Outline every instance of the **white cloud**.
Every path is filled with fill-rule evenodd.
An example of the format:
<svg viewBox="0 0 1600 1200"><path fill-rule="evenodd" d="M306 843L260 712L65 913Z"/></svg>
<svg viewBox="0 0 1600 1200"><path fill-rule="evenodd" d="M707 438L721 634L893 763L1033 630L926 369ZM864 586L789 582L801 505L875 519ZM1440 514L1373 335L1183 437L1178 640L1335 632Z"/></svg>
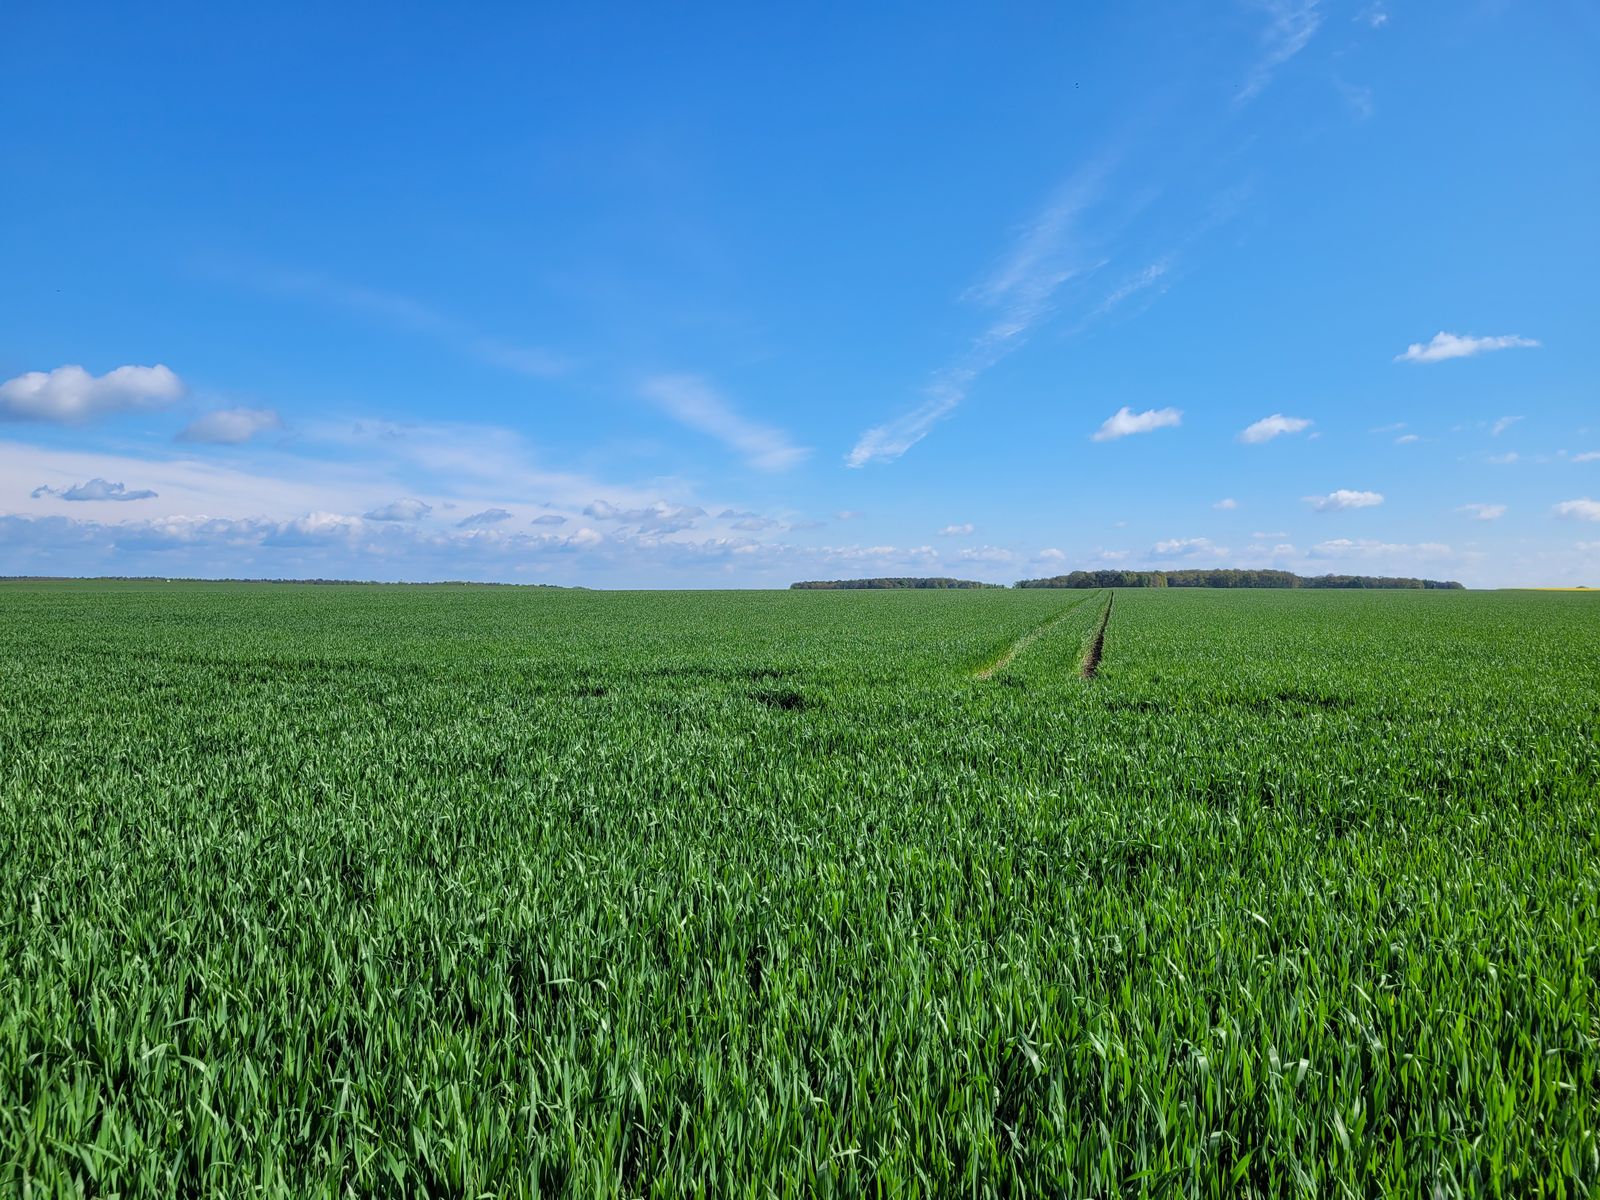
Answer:
<svg viewBox="0 0 1600 1200"><path fill-rule="evenodd" d="M1036 560L1053 562L1064 560L1066 556L1062 550L1053 547L1042 549L1035 555Z"/></svg>
<svg viewBox="0 0 1600 1200"><path fill-rule="evenodd" d="M1437 559L1454 557L1455 551L1447 544L1426 542L1413 544L1387 543L1372 539L1356 539L1340 538L1317 543L1310 551L1311 557L1341 559L1377 558Z"/></svg>
<svg viewBox="0 0 1600 1200"><path fill-rule="evenodd" d="M1317 0L1260 0L1257 7L1267 15L1268 23L1261 36L1262 52L1236 97L1236 103L1244 103L1254 98L1267 86L1275 72L1308 45L1320 25Z"/></svg>
<svg viewBox="0 0 1600 1200"><path fill-rule="evenodd" d="M1157 543L1150 550L1151 557L1165 559L1226 556L1229 552L1227 548L1217 545L1209 539L1204 537L1168 539Z"/></svg>
<svg viewBox="0 0 1600 1200"><path fill-rule="evenodd" d="M1497 437L1516 422L1520 421L1524 418L1520 416L1503 416L1495 421L1490 428L1491 436Z"/></svg>
<svg viewBox="0 0 1600 1200"><path fill-rule="evenodd" d="M1225 511L1231 511L1236 510L1239 506L1239 502L1235 499L1230 497L1219 500L1211 506L1215 509Z"/></svg>
<svg viewBox="0 0 1600 1200"><path fill-rule="evenodd" d="M1489 456L1486 461L1493 465L1509 465L1519 461L1519 454L1513 451L1498 455Z"/></svg>
<svg viewBox="0 0 1600 1200"><path fill-rule="evenodd" d="M1422 363L1433 363L1450 359L1470 357L1487 352L1509 348L1536 347L1540 345L1538 341L1515 335L1505 335L1481 337L1466 336L1440 331L1427 343L1413 343L1402 353L1395 357L1395 361Z"/></svg>
<svg viewBox="0 0 1600 1200"><path fill-rule="evenodd" d="M940 536L954 536L969 535L974 532L974 526L971 522L967 523L947 525L938 531Z"/></svg>
<svg viewBox="0 0 1600 1200"><path fill-rule="evenodd" d="M432 506L419 499L411 498L401 498L390 502L364 514L365 519L373 521L388 522L407 522L418 521L428 516L432 510Z"/></svg>
<svg viewBox="0 0 1600 1200"><path fill-rule="evenodd" d="M1092 440L1099 442L1118 439L1128 435L1146 433L1162 428L1181 425L1181 410L1173 407L1168 407L1135 413L1127 406L1123 406L1103 423L1097 432L1092 435Z"/></svg>
<svg viewBox="0 0 1600 1200"><path fill-rule="evenodd" d="M1600 461L1600 451L1590 451L1577 454L1573 456L1571 461L1575 463L1585 463L1595 461Z"/></svg>
<svg viewBox="0 0 1600 1200"><path fill-rule="evenodd" d="M556 514L543 514L533 518L531 524L542 526L556 526L566 523L568 517Z"/></svg>
<svg viewBox="0 0 1600 1200"><path fill-rule="evenodd" d="M568 543L573 546L582 548L597 545L604 540L603 535L591 528L585 527L579 529L568 539Z"/></svg>
<svg viewBox="0 0 1600 1200"><path fill-rule="evenodd" d="M1308 496L1301 498L1316 511L1323 512L1376 506L1383 503L1384 497L1378 492L1340 489L1323 496Z"/></svg>
<svg viewBox="0 0 1600 1200"><path fill-rule="evenodd" d="M963 549L959 556L961 561L966 562L993 563L997 564L1014 562L1018 558L1015 553L1000 547L986 545L974 548Z"/></svg>
<svg viewBox="0 0 1600 1200"><path fill-rule="evenodd" d="M177 441L219 444L241 444L259 433L280 428L283 422L275 410L237 407L212 411L200 415L177 435Z"/></svg>
<svg viewBox="0 0 1600 1200"><path fill-rule="evenodd" d="M179 399L185 392L180 378L165 365L149 366L121 366L97 378L78 365L66 365L47 372L31 371L0 384L0 419L78 423L113 412L158 407Z"/></svg>
<svg viewBox="0 0 1600 1200"><path fill-rule="evenodd" d="M727 401L701 379L691 376L661 376L646 381L641 390L643 394L684 425L713 438L743 456L751 466L768 471L779 471L795 466L811 452L807 449L793 445L783 431L750 421L732 408Z"/></svg>
<svg viewBox="0 0 1600 1200"><path fill-rule="evenodd" d="M102 478L95 478L83 483L64 488L41 485L30 493L30 498L40 498L44 496L53 496L66 501L134 501L157 498L158 492L146 489L129 491L122 482L109 482Z"/></svg>
<svg viewBox="0 0 1600 1200"><path fill-rule="evenodd" d="M456 527L464 529L489 527L511 519L514 514L503 508L491 508L468 515L456 523Z"/></svg>
<svg viewBox="0 0 1600 1200"><path fill-rule="evenodd" d="M840 521L848 521L862 518L865 514L858 510L841 510L835 513L836 519Z"/></svg>
<svg viewBox="0 0 1600 1200"><path fill-rule="evenodd" d="M1600 502L1586 497L1560 502L1554 506L1553 511L1558 515L1565 518L1592 521L1600 521Z"/></svg>
<svg viewBox="0 0 1600 1200"><path fill-rule="evenodd" d="M1257 421L1245 428L1238 436L1238 440L1247 444L1258 444L1268 441L1281 435L1299 433L1310 427L1313 423L1310 419L1274 414Z"/></svg>
<svg viewBox="0 0 1600 1200"><path fill-rule="evenodd" d="M1416 443L1421 440L1418 434L1402 434L1394 439L1395 445L1404 445Z"/></svg>
<svg viewBox="0 0 1600 1200"><path fill-rule="evenodd" d="M1470 515L1474 519L1480 521L1492 521L1501 517L1507 510L1507 506L1503 504L1470 503L1459 506L1456 511Z"/></svg>

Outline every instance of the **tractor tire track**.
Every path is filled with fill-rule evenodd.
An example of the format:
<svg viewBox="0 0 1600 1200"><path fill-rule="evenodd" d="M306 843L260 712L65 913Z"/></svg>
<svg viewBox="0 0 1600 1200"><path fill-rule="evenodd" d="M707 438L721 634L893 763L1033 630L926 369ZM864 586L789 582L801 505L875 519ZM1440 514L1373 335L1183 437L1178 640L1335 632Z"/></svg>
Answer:
<svg viewBox="0 0 1600 1200"><path fill-rule="evenodd" d="M1114 594L1107 598L1106 604L1095 632L1084 652L1080 672L1084 679L1091 680L1096 677L1103 654L1106 635L1112 612Z"/></svg>
<svg viewBox="0 0 1600 1200"><path fill-rule="evenodd" d="M1027 631L1007 647L1001 656L988 665L974 672L973 677L978 680L988 680L1011 663L1019 653L1063 621L1092 597L1086 596L1072 602L1063 610Z"/></svg>

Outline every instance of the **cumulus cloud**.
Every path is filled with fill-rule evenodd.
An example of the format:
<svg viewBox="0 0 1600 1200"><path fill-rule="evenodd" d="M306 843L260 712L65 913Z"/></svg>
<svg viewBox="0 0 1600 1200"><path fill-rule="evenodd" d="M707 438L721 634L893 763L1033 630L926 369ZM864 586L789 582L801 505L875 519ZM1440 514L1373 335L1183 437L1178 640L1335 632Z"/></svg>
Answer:
<svg viewBox="0 0 1600 1200"><path fill-rule="evenodd" d="M1313 423L1310 419L1274 414L1257 421L1246 427L1238 436L1239 441L1248 444L1259 444L1273 439L1281 435L1299 433L1310 427Z"/></svg>
<svg viewBox="0 0 1600 1200"><path fill-rule="evenodd" d="M1590 521L1600 521L1600 501L1585 497L1561 502L1554 506L1553 511L1559 516L1570 519L1578 519Z"/></svg>
<svg viewBox="0 0 1600 1200"><path fill-rule="evenodd" d="M1459 506L1456 511L1466 514L1479 521L1492 521L1501 517L1507 510L1507 506L1502 504L1470 503Z"/></svg>
<svg viewBox="0 0 1600 1200"><path fill-rule="evenodd" d="M385 522L415 522L427 517L432 511L431 505L414 498L397 499L364 514L366 520Z"/></svg>
<svg viewBox="0 0 1600 1200"><path fill-rule="evenodd" d="M1062 550L1053 547L1042 549L1035 555L1036 560L1055 562L1064 560L1066 556Z"/></svg>
<svg viewBox="0 0 1600 1200"><path fill-rule="evenodd" d="M237 407L212 411L200 415L179 433L176 441L217 444L240 444L260 433L280 428L283 423L275 410Z"/></svg>
<svg viewBox="0 0 1600 1200"><path fill-rule="evenodd" d="M975 528L973 524L969 523L951 524L941 528L938 532L940 536L959 536L972 534Z"/></svg>
<svg viewBox="0 0 1600 1200"><path fill-rule="evenodd" d="M490 508L466 516L456 523L457 528L467 529L489 527L505 521L511 519L514 514L503 508Z"/></svg>
<svg viewBox="0 0 1600 1200"><path fill-rule="evenodd" d="M1402 353L1394 357L1395 361L1427 364L1458 358L1472 357L1483 353L1510 348L1532 348L1540 345L1539 341L1515 335L1504 335L1480 337L1466 336L1440 331L1427 343L1413 343Z"/></svg>
<svg viewBox="0 0 1600 1200"><path fill-rule="evenodd" d="M765 471L776 471L792 468L809 455L808 449L794 445L782 430L751 421L738 412L720 395L701 379L690 376L662 376L647 381L642 389L644 395L681 423L722 443L745 458L749 465Z"/></svg>
<svg viewBox="0 0 1600 1200"><path fill-rule="evenodd" d="M1235 498L1228 497L1217 501L1211 506L1215 509L1223 511L1231 511L1235 510L1239 507L1239 503Z"/></svg>
<svg viewBox="0 0 1600 1200"><path fill-rule="evenodd" d="M121 366L97 378L78 365L66 365L47 372L28 372L0 384L0 419L25 420L65 423L80 423L101 415L122 411L158 407L181 398L184 388L180 378L165 365L149 366Z"/></svg>
<svg viewBox="0 0 1600 1200"><path fill-rule="evenodd" d="M136 501L156 498L158 493L149 489L128 490L122 482L109 482L102 478L95 478L86 482L65 488L55 488L48 485L40 485L29 494L33 499L51 495L66 501Z"/></svg>
<svg viewBox="0 0 1600 1200"><path fill-rule="evenodd" d="M1181 425L1181 411L1173 406L1136 413L1125 405L1104 422L1092 436L1092 440L1100 442L1118 439L1128 435L1146 433L1162 428Z"/></svg>
<svg viewBox="0 0 1600 1200"><path fill-rule="evenodd" d="M719 520L731 521L731 528L743 532L759 532L780 526L781 522L752 511L745 511L725 509L717 515Z"/></svg>
<svg viewBox="0 0 1600 1200"><path fill-rule="evenodd" d="M598 521L615 521L623 525L636 526L642 530L658 534L674 532L693 528L696 520L706 515L705 510L697 506L674 506L661 501L640 508L624 509L601 499L586 506L583 513Z"/></svg>
<svg viewBox="0 0 1600 1200"><path fill-rule="evenodd" d="M1317 512L1334 511L1377 506L1383 503L1384 497L1378 492L1340 489L1323 496L1308 496L1301 498Z"/></svg>

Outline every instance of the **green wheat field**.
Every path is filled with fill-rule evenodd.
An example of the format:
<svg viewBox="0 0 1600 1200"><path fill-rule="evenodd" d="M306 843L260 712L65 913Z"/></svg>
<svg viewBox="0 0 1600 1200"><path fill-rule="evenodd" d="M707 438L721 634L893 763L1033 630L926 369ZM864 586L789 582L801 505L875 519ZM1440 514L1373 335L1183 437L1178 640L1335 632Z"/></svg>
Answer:
<svg viewBox="0 0 1600 1200"><path fill-rule="evenodd" d="M1595 1196L1600 1177L1600 597L1570 593L1218 591L592 592L502 587L6 582L0 600L0 1195L108 1196Z"/></svg>

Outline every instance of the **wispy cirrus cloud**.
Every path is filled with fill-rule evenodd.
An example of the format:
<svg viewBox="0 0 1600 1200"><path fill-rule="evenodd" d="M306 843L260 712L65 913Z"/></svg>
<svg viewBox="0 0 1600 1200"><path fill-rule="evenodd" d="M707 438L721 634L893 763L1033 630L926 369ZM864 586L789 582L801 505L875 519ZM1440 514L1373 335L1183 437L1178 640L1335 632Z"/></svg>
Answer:
<svg viewBox="0 0 1600 1200"><path fill-rule="evenodd" d="M984 373L1020 348L1050 311L1056 293L1067 281L1103 263L1088 261L1073 236L1080 216L1100 198L1104 169L1096 164L1080 172L1057 190L1052 199L1021 232L996 270L987 279L967 292L967 298L991 310L994 314L960 359L936 372L925 390L925 401L906 414L865 431L845 459L849 467L895 460L926 436L936 424L959 406Z"/></svg>
<svg viewBox="0 0 1600 1200"><path fill-rule="evenodd" d="M1447 544L1433 542L1411 543L1390 543L1374 539L1358 539L1338 538L1317 543L1311 548L1310 557L1326 559L1396 559L1447 559L1455 556L1455 550Z"/></svg>
<svg viewBox="0 0 1600 1200"><path fill-rule="evenodd" d="M97 377L78 365L65 365L52 370L28 372L0 383L0 420L11 420L79 424L94 418L118 412L159 407L179 399L186 389L177 375L163 364L151 366L124 365Z"/></svg>
<svg viewBox="0 0 1600 1200"><path fill-rule="evenodd" d="M569 372L573 364L569 359L545 347L518 343L491 336L418 300L399 293L347 283L315 272L278 270L229 272L262 290L295 297L354 313L404 331L426 336L464 356L484 364L532 378L549 378Z"/></svg>
<svg viewBox="0 0 1600 1200"><path fill-rule="evenodd" d="M1258 444L1266 442L1283 435L1299 433L1310 427L1314 423L1310 419L1286 416L1282 414L1273 414L1252 423L1239 433L1238 440L1247 444Z"/></svg>
<svg viewBox="0 0 1600 1200"><path fill-rule="evenodd" d="M1151 432L1163 428L1181 425L1182 411L1171 406L1134 413L1128 406L1124 406L1104 421L1098 430L1091 436L1091 440L1101 442L1119 439L1126 436Z"/></svg>
<svg viewBox="0 0 1600 1200"><path fill-rule="evenodd" d="M1474 357L1484 353L1512 348L1534 348L1540 345L1539 341L1516 335L1504 335L1477 337L1440 331L1428 343L1413 343L1403 352L1395 356L1394 361L1427 364L1460 358Z"/></svg>
<svg viewBox="0 0 1600 1200"><path fill-rule="evenodd" d="M1307 496L1301 498L1317 512L1337 511L1379 506L1383 503L1385 497L1379 492L1345 489L1339 489L1325 495Z"/></svg>
<svg viewBox="0 0 1600 1200"><path fill-rule="evenodd" d="M30 493L30 497L35 499L50 495L65 501L114 501L121 502L145 500L157 498L158 492L147 489L130 490L121 482L110 482L102 478L95 478L83 483L61 488L45 485L38 486Z"/></svg>
<svg viewBox="0 0 1600 1200"><path fill-rule="evenodd" d="M647 380L641 388L642 394L679 422L720 442L743 457L749 465L763 471L782 471L796 466L810 454L809 449L795 445L783 430L747 419L704 380L692 375L662 375Z"/></svg>
<svg viewBox="0 0 1600 1200"><path fill-rule="evenodd" d="M1161 284L1170 269L1170 259L1163 258L1147 266L1110 292L1093 311L1092 316L1102 316L1138 293Z"/></svg>
<svg viewBox="0 0 1600 1200"><path fill-rule="evenodd" d="M1491 436L1498 437L1513 425L1525 418L1521 416L1504 416L1494 421L1490 428Z"/></svg>
<svg viewBox="0 0 1600 1200"><path fill-rule="evenodd" d="M1268 19L1261 33L1261 51L1235 98L1237 104L1248 103L1266 88L1276 72L1310 43L1322 23L1317 0L1261 0L1253 6Z"/></svg>

